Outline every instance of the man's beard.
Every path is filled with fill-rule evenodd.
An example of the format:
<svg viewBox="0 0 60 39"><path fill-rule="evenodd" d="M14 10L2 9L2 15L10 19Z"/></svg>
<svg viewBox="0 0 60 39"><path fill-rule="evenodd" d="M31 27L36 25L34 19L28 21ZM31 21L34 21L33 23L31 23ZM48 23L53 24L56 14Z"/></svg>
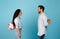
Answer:
<svg viewBox="0 0 60 39"><path fill-rule="evenodd" d="M42 12L37 12L40 14Z"/></svg>

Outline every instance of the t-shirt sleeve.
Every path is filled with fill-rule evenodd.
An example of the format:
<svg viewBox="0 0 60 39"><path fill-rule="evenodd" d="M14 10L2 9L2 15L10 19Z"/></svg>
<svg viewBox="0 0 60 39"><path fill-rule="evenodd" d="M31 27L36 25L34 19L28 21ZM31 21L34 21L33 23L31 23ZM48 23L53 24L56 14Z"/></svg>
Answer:
<svg viewBox="0 0 60 39"><path fill-rule="evenodd" d="M43 20L44 26L48 26L47 17L45 16L43 16Z"/></svg>

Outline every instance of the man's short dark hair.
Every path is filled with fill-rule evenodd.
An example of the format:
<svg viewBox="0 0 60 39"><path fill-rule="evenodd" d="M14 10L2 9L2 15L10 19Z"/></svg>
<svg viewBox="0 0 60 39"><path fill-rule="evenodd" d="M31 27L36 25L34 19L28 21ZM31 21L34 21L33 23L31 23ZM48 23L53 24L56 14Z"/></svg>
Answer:
<svg viewBox="0 0 60 39"><path fill-rule="evenodd" d="M42 5L37 6L41 8L39 9L43 9L44 12L44 8L45 9L43 5Z"/></svg>

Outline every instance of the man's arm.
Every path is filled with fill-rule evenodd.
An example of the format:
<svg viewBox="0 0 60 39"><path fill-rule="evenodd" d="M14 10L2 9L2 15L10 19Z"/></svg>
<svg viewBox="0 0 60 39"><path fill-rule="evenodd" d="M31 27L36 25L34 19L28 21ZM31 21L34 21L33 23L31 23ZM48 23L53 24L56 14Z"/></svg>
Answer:
<svg viewBox="0 0 60 39"><path fill-rule="evenodd" d="M43 16L43 20L44 26L48 26L48 24L47 20L48 20L46 16Z"/></svg>

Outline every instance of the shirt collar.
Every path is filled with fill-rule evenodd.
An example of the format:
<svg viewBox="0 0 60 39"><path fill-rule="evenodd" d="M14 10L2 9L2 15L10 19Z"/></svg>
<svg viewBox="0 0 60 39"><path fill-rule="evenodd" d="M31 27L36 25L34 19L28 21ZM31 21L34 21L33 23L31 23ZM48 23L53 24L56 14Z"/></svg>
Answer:
<svg viewBox="0 0 60 39"><path fill-rule="evenodd" d="M39 15L44 15L45 13L44 12L41 14Z"/></svg>

